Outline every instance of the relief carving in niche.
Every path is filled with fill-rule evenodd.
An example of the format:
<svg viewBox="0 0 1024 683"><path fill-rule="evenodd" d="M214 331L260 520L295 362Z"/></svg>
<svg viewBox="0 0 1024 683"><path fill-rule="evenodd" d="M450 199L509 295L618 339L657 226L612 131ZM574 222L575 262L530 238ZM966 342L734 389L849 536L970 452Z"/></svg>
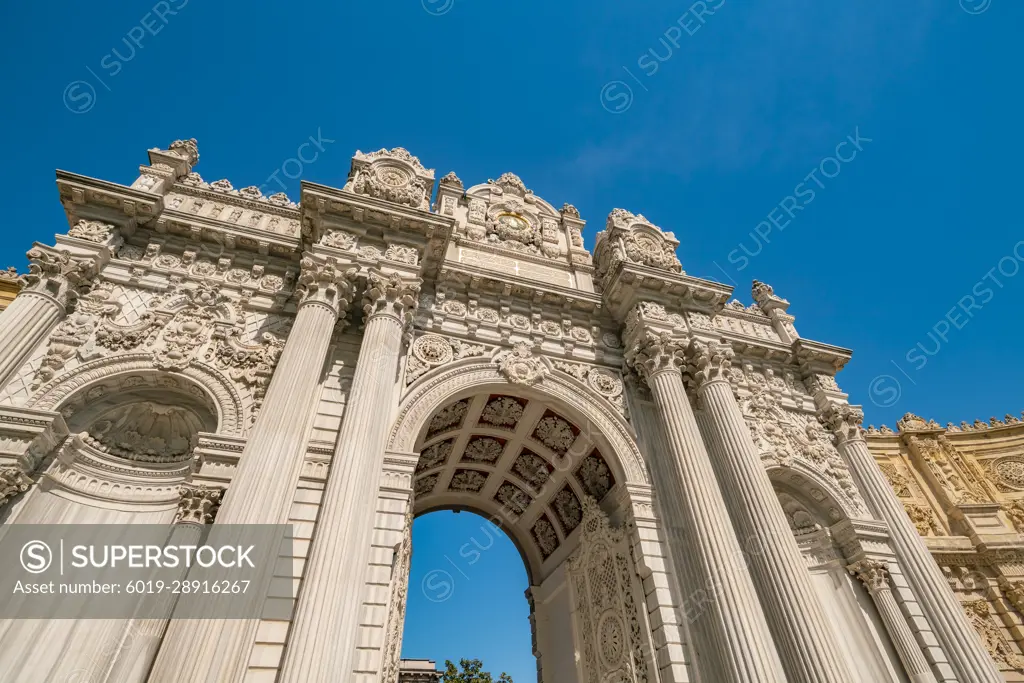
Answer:
<svg viewBox="0 0 1024 683"><path fill-rule="evenodd" d="M480 415L479 424L499 429L514 431L525 410L526 401L517 397L496 395L490 397Z"/></svg>
<svg viewBox="0 0 1024 683"><path fill-rule="evenodd" d="M479 493L485 485L488 477L488 473L470 469L457 469L451 479L449 486L450 491L465 493Z"/></svg>
<svg viewBox="0 0 1024 683"><path fill-rule="evenodd" d="M916 504L904 502L904 508L914 525L920 536L943 536L944 532L938 522L932 509L926 505Z"/></svg>
<svg viewBox="0 0 1024 683"><path fill-rule="evenodd" d="M993 614L989 603L984 597L967 602L962 603L970 621L980 636L988 651L1001 669L1024 670L1020 659L1004 635Z"/></svg>
<svg viewBox="0 0 1024 683"><path fill-rule="evenodd" d="M917 451L931 473L954 504L979 503L988 501L988 496L981 481L980 473L975 471L973 465L943 437L938 438L911 436L910 446Z"/></svg>
<svg viewBox="0 0 1024 683"><path fill-rule="evenodd" d="M577 628L581 638L579 655L587 681L606 681L644 683L649 680L646 655L650 650L648 630L636 601L636 574L629 555L623 530L613 528L595 500L588 497L583 501L579 547L568 560L567 566Z"/></svg>
<svg viewBox="0 0 1024 683"><path fill-rule="evenodd" d="M575 441L580 430L576 426L552 412L549 409L537 424L532 434L531 438L545 446L558 455L563 457Z"/></svg>
<svg viewBox="0 0 1024 683"><path fill-rule="evenodd" d="M536 491L540 491L548 480L555 468L548 461L527 449L523 449L513 464L511 472Z"/></svg>
<svg viewBox="0 0 1024 683"><path fill-rule="evenodd" d="M468 410L469 404L468 400L460 400L446 406L434 415L429 424L428 429L427 438L431 438L440 433L460 428Z"/></svg>
<svg viewBox="0 0 1024 683"><path fill-rule="evenodd" d="M517 517L523 514L532 502L532 497L520 488L511 482L505 481L499 487L493 499L500 504L504 510L508 510Z"/></svg>
<svg viewBox="0 0 1024 683"><path fill-rule="evenodd" d="M492 437L484 436L474 436L467 444L463 452L462 461L467 462L474 462L493 466L501 456L504 449L505 444L504 440L500 440Z"/></svg>
<svg viewBox="0 0 1024 683"><path fill-rule="evenodd" d="M596 449L583 460L575 473L576 478L583 490L597 501L601 501L615 485L615 480L610 468Z"/></svg>
<svg viewBox="0 0 1024 683"><path fill-rule="evenodd" d="M547 559L557 548L560 542L554 527L546 515L542 515L535 523L531 529L531 533L541 553L543 559Z"/></svg>
<svg viewBox="0 0 1024 683"><path fill-rule="evenodd" d="M907 478L901 473L896 465L889 463L880 463L879 467L882 471L890 485L898 497L910 497L913 495Z"/></svg>
<svg viewBox="0 0 1024 683"><path fill-rule="evenodd" d="M998 460L989 466L989 472L991 477L996 483L999 489L1004 492L1020 491L1024 490L1024 460L1016 457L1011 457Z"/></svg>
<svg viewBox="0 0 1024 683"><path fill-rule="evenodd" d="M551 505L562 529L564 536L568 536L580 524L582 517L582 509L580 501L569 485L567 483L551 501Z"/></svg>

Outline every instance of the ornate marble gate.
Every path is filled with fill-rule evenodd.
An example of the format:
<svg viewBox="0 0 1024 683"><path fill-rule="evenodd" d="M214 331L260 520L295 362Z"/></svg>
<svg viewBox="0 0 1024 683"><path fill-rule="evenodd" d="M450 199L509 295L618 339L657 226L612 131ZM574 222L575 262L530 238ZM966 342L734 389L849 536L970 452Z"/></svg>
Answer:
<svg viewBox="0 0 1024 683"><path fill-rule="evenodd" d="M303 183L301 201L200 177L195 140L153 150L131 188L60 171L56 181L71 227L51 245L34 245L22 291L0 318L0 490L7 523L151 521L193 538L208 524L292 523L297 541L265 599L288 607L290 619L0 623L0 669L21 671L27 680L153 681L394 681L401 645L413 516L441 508L470 508L495 519L517 543L526 564L539 678L550 683L726 681L999 681L998 671L864 443L860 413L834 380L851 352L799 336L786 300L755 280L752 306L730 300L731 287L685 274L676 253L680 242L639 214L613 209L591 255L582 242L584 222L573 205L555 209L511 173L467 188L453 172L439 179L404 148L356 154L344 188Z"/></svg>

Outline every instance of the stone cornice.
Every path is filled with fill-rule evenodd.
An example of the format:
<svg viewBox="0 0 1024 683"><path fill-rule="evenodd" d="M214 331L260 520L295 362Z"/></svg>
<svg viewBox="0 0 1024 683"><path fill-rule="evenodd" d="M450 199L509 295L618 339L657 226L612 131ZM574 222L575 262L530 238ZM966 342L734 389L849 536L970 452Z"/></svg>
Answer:
<svg viewBox="0 0 1024 683"><path fill-rule="evenodd" d="M852 356L852 350L806 339L797 339L792 346L795 358L802 367L806 366L811 374L821 373L827 370L831 370L830 374L834 374L842 369Z"/></svg>
<svg viewBox="0 0 1024 683"><path fill-rule="evenodd" d="M373 224L401 232L405 235L417 234L429 241L441 240L439 244L442 248L450 237L455 223L454 219L427 211L368 196L314 183L303 181L302 185L300 206L303 236L311 242L318 242L330 227L342 227L348 222Z"/></svg>
<svg viewBox="0 0 1024 683"><path fill-rule="evenodd" d="M56 180L61 201L68 216L70 226L80 219L97 220L112 224L120 228L124 234L130 235L138 224L145 223L160 213L163 208L163 197L115 183L101 180L57 169Z"/></svg>
<svg viewBox="0 0 1024 683"><path fill-rule="evenodd" d="M515 288L532 293L529 300L532 304L545 305L545 300L556 300L562 303L558 308L563 308L568 304L572 309L599 315L603 310L603 303L600 295L569 287L535 280L530 278L501 274L475 266L451 261L446 261L437 274L437 282L450 287L454 284L458 284L471 294L490 295L500 297L511 297Z"/></svg>
<svg viewBox="0 0 1024 683"><path fill-rule="evenodd" d="M641 300L659 303L675 311L692 310L714 315L721 311L732 292L732 287L711 281L675 273L671 273L652 267L624 262L619 263L605 276L602 296L608 311L618 320L623 320L630 309Z"/></svg>

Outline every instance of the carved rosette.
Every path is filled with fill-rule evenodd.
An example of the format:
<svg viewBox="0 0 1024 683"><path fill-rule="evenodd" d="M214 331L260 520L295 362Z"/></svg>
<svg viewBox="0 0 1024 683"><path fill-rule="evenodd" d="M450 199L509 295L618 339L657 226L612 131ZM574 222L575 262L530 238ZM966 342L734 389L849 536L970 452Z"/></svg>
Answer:
<svg viewBox="0 0 1024 683"><path fill-rule="evenodd" d="M378 270L370 270L367 276L367 283L363 298L363 310L367 320L378 315L384 315L396 318L404 326L411 324L414 313L418 304L418 298L421 282L419 278L407 279L396 273L384 273Z"/></svg>
<svg viewBox="0 0 1024 683"><path fill-rule="evenodd" d="M33 292L49 297L65 309L75 302L86 290L97 273L96 262L89 258L73 257L69 251L37 246L27 252L27 256L30 261L28 273L19 279L23 292Z"/></svg>
<svg viewBox="0 0 1024 683"><path fill-rule="evenodd" d="M182 524L206 525L212 523L221 504L225 489L217 487L209 487L202 485L182 485L179 490L180 494L178 509L175 518L175 523Z"/></svg>
<svg viewBox="0 0 1024 683"><path fill-rule="evenodd" d="M341 315L346 311L354 296L353 284L357 269L353 267L345 267L339 264L336 259L330 258L321 261L307 256L300 261L301 271L297 282L296 291L299 298L299 306L310 304L320 304L332 309L336 315Z"/></svg>
<svg viewBox="0 0 1024 683"><path fill-rule="evenodd" d="M677 338L666 332L643 331L628 347L625 354L625 359L628 366L634 370L647 382L654 375L664 372L678 372L685 363L684 353L685 339Z"/></svg>
<svg viewBox="0 0 1024 683"><path fill-rule="evenodd" d="M506 351L498 355L495 359L500 373L511 383L525 385L533 385L542 381L548 373L548 368L540 358L536 356L531 346L525 342L518 342L513 346L512 350Z"/></svg>
<svg viewBox="0 0 1024 683"><path fill-rule="evenodd" d="M717 381L729 382L729 370L735 354L727 342L704 342L693 340L687 350L687 371L699 390L709 383Z"/></svg>
<svg viewBox="0 0 1024 683"><path fill-rule="evenodd" d="M31 479L24 473L20 467L13 465L0 467L0 508L11 499L21 493L23 493L29 489L33 483Z"/></svg>
<svg viewBox="0 0 1024 683"><path fill-rule="evenodd" d="M819 417L823 425L834 435L839 443L864 439L862 426L864 415L861 408L845 404L830 404L820 412Z"/></svg>
<svg viewBox="0 0 1024 683"><path fill-rule="evenodd" d="M847 569L851 575L861 581L872 595L876 594L878 591L888 589L889 585L888 574L888 568L886 564L880 561L868 559L863 559L848 566Z"/></svg>
<svg viewBox="0 0 1024 683"><path fill-rule="evenodd" d="M486 352L485 346L469 344L456 339L451 339L437 335L428 334L420 337L414 341L407 361L406 378L406 385L410 384L432 369L463 358L480 356Z"/></svg>

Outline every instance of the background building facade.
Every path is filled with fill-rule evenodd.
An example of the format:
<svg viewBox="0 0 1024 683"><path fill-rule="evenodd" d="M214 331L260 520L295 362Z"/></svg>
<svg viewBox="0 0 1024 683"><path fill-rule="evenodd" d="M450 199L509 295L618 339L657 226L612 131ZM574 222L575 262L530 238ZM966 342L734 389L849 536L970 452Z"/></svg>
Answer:
<svg viewBox="0 0 1024 683"><path fill-rule="evenodd" d="M170 681L397 682L408 584L412 518L435 509L471 509L498 522L521 550L530 583L531 624L539 677L548 683L730 681L999 681L1004 679L965 609L864 440L860 412L834 379L851 352L799 336L787 301L756 280L750 306L730 299L733 288L684 273L673 234L626 210L613 209L591 255L583 246L581 216L569 203L558 209L532 193L514 173L468 187L452 172L439 179L404 148L356 154L344 188L303 183L301 202L200 177L194 139L154 150L130 187L59 171L56 183L70 226L52 245L34 245L23 289L0 318L0 487L6 523L157 523L190 537L209 524L293 524L296 542L265 599L286 605L289 617L252 620L10 620L0 623L0 670L23 672L25 680Z"/></svg>

